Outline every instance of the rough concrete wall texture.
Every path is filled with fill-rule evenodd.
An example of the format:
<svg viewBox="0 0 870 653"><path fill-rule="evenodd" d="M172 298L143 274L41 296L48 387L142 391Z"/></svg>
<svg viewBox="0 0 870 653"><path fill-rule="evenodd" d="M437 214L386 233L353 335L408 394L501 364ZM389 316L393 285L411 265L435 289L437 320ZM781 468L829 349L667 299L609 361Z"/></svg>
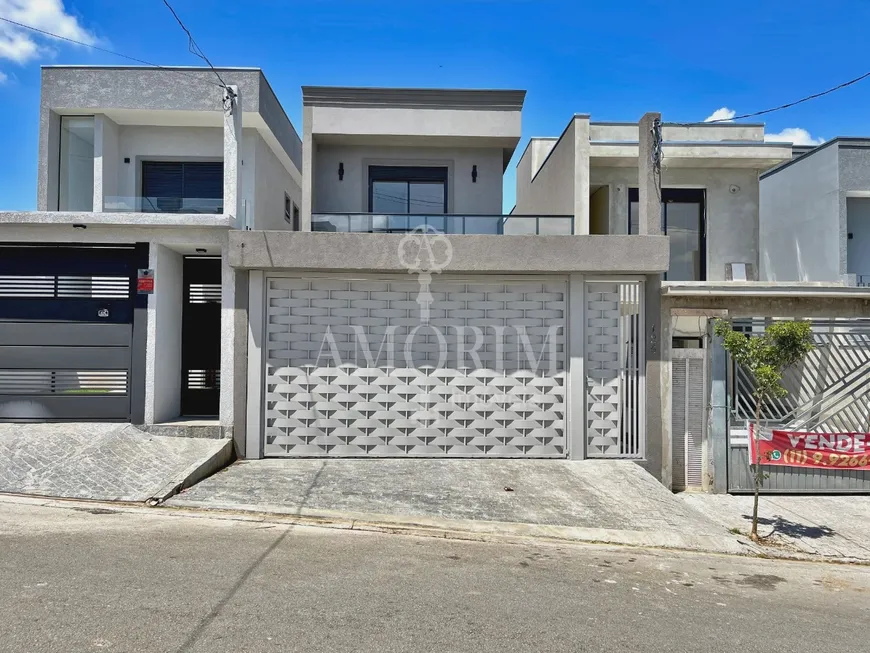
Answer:
<svg viewBox="0 0 870 653"><path fill-rule="evenodd" d="M527 273L596 272L631 274L661 273L667 269L669 254L667 237L617 236L450 235L453 256L446 271L468 273ZM247 269L300 269L369 272L408 272L396 253L403 236L398 234L335 233L275 231L270 232L229 231L230 266Z"/></svg>
<svg viewBox="0 0 870 653"><path fill-rule="evenodd" d="M573 118L538 171L529 182L523 180L517 174L517 184L526 183L528 188L522 193L523 200L521 205L519 192L515 214L528 215L575 215L575 164L576 142L575 122Z"/></svg>
<svg viewBox="0 0 870 653"><path fill-rule="evenodd" d="M706 246L707 280L714 281L725 280L725 264L738 262L758 264L758 243L759 187L757 171L738 169L699 169L665 168L662 175L662 187L706 188L707 240ZM611 233L627 233L628 209L627 193L629 188L637 187L638 179L636 168L617 168L593 167L591 171L591 185L610 185L614 195L624 195L624 199L618 206L625 213L611 217L611 228L619 227L619 231ZM735 194L731 192L732 184L740 188ZM611 206L616 205L617 196Z"/></svg>
<svg viewBox="0 0 870 653"><path fill-rule="evenodd" d="M839 281L845 272L841 265L842 238L837 144L833 143L801 158L761 178L760 190L759 246L761 280L776 281Z"/></svg>
<svg viewBox="0 0 870 653"><path fill-rule="evenodd" d="M502 215L503 161L501 148L396 147L352 146L318 144L314 166L316 182L312 213L368 212L368 167L374 165L401 166L444 166L448 168L448 213ZM338 178L339 162L344 164L344 178L340 182ZM477 165L478 175L476 183L472 181L472 165Z"/></svg>

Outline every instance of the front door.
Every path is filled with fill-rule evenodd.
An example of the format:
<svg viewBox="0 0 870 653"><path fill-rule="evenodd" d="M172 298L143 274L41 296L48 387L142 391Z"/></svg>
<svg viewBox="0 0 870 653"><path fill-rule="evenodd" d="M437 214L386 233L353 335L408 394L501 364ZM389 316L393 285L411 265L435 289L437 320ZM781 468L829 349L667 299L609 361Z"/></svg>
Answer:
<svg viewBox="0 0 870 653"><path fill-rule="evenodd" d="M181 414L185 416L216 417L219 413L221 342L221 259L216 257L185 257L183 269L184 294L183 298L181 363L182 369Z"/></svg>

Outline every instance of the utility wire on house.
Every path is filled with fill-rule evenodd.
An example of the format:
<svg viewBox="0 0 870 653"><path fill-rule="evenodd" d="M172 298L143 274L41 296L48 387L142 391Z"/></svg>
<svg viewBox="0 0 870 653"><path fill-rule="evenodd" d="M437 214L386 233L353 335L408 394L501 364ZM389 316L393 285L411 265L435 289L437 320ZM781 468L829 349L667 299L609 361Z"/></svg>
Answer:
<svg viewBox="0 0 870 653"><path fill-rule="evenodd" d="M104 48L96 45L90 44L57 34L29 25L0 16L0 21L56 39L68 42L112 55L117 57L163 70L185 76L199 83L204 83L223 88L220 84L202 79L184 71L159 65L151 62Z"/></svg>
<svg viewBox="0 0 870 653"><path fill-rule="evenodd" d="M164 5L169 9L178 24L188 37L189 47L190 52L204 61L209 67L219 80L221 86L226 92L230 100L232 107L232 101L236 96L235 92L226 84L217 70L202 49L196 42L192 34L180 18L174 9L167 0L162 0Z"/></svg>
<svg viewBox="0 0 870 653"><path fill-rule="evenodd" d="M788 108L819 98L855 84L869 77L870 77L870 72L863 73L863 75L837 85L831 88L779 106L763 110L745 114L726 119L720 119L708 121L701 123L688 123L691 124L712 124L724 122L730 122L748 118L757 117Z"/></svg>

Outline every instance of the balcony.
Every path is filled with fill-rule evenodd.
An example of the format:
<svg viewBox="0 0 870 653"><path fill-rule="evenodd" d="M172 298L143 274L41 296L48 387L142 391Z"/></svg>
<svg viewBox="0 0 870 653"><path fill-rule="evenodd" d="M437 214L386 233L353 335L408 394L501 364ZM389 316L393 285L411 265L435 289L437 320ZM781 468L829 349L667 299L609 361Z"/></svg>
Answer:
<svg viewBox="0 0 870 653"><path fill-rule="evenodd" d="M162 197L122 196L105 196L103 208L104 212L168 213L191 214L223 214L223 198Z"/></svg>
<svg viewBox="0 0 870 653"><path fill-rule="evenodd" d="M312 217L312 231L352 233L406 233L415 229L424 228L447 234L510 235L573 235L574 216L476 215L411 215L405 214L397 215L361 213L346 213L340 214L314 213Z"/></svg>

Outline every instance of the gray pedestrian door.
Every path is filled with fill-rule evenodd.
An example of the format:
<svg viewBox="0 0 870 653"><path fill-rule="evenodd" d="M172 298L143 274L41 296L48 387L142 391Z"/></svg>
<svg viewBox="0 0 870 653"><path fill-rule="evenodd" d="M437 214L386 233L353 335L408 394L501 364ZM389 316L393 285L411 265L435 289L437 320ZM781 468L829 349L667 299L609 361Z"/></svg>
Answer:
<svg viewBox="0 0 870 653"><path fill-rule="evenodd" d="M134 247L2 246L0 250L0 421L129 420L131 410L130 387L131 348L136 276Z"/></svg>

